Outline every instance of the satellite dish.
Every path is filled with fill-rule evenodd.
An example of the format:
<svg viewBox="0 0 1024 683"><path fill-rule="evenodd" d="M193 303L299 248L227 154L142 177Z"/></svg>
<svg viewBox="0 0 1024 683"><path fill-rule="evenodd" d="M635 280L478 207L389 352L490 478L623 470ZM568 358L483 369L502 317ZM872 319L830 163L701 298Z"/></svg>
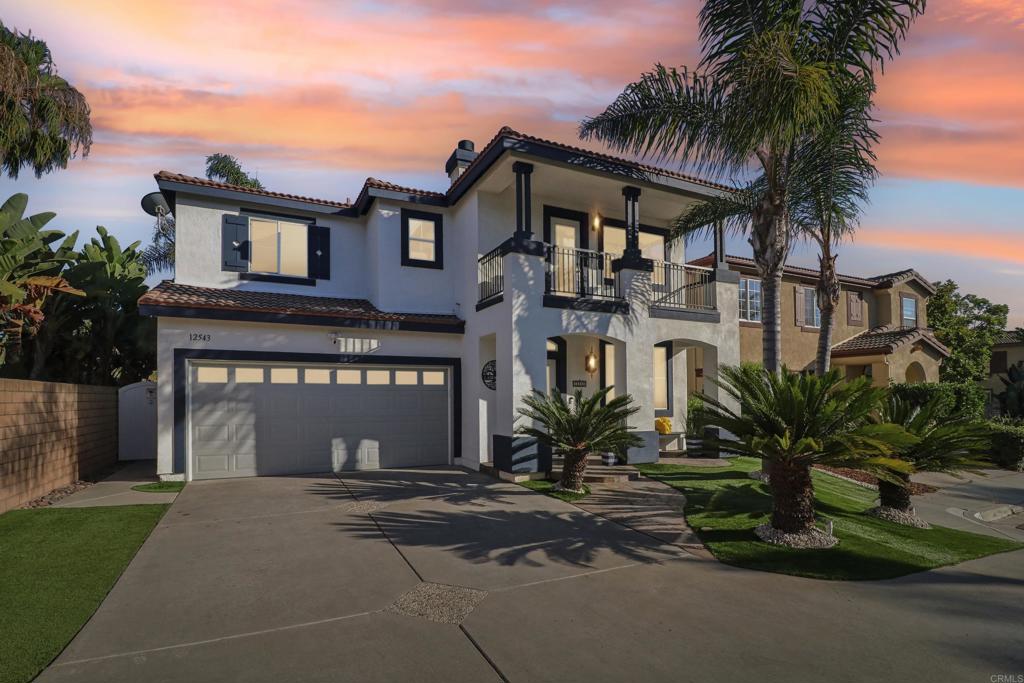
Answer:
<svg viewBox="0 0 1024 683"><path fill-rule="evenodd" d="M141 201L142 209L148 214L155 217L167 216L170 212L170 207L161 192L155 191L144 196Z"/></svg>

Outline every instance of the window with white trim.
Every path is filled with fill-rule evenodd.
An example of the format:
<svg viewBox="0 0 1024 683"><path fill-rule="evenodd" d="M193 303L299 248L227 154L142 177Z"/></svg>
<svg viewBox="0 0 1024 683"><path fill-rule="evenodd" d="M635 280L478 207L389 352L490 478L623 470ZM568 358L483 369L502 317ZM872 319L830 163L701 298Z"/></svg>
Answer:
<svg viewBox="0 0 1024 683"><path fill-rule="evenodd" d="M821 312L818 305L817 290L812 288L804 288L804 325L808 327L821 327Z"/></svg>
<svg viewBox="0 0 1024 683"><path fill-rule="evenodd" d="M761 281L757 279L747 278L741 278L739 286L739 316L740 320L752 322L761 322L762 316Z"/></svg>
<svg viewBox="0 0 1024 683"><path fill-rule="evenodd" d="M903 296L901 299L901 326L905 328L912 328L917 327L917 299L912 297Z"/></svg>

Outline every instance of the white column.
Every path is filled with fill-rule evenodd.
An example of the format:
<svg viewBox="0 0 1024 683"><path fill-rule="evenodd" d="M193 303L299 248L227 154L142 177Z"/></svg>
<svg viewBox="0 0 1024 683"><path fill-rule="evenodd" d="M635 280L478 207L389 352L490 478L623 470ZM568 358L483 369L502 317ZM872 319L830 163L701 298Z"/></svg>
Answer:
<svg viewBox="0 0 1024 683"><path fill-rule="evenodd" d="M632 332L625 345L623 364L625 371L625 391L633 396L638 412L630 417L628 422L636 434L644 440L644 446L630 449L628 457L631 463L656 462L658 457L658 435L654 428L653 387L653 347L655 340L650 337L650 327L647 323L651 296L651 271L624 269L619 273L623 296L630 306L628 326Z"/></svg>

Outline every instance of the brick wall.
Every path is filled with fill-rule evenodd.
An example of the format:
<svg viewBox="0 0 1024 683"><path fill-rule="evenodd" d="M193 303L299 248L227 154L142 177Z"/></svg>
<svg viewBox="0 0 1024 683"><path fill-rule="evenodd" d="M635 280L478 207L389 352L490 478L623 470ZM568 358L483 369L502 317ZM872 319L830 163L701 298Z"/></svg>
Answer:
<svg viewBox="0 0 1024 683"><path fill-rule="evenodd" d="M117 463L118 416L116 388L18 380L0 379L0 513Z"/></svg>

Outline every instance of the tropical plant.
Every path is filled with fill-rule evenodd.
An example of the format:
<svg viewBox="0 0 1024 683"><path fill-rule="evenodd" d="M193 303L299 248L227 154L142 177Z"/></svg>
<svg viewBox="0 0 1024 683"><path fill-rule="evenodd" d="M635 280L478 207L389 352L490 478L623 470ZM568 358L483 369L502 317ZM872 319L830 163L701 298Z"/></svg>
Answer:
<svg viewBox="0 0 1024 683"><path fill-rule="evenodd" d="M830 369L831 351L835 317L841 294L836 265L836 247L852 236L856 229L860 213L869 200L868 193L877 176L873 147L879 139L872 126L873 122L871 115L873 87L870 80L852 75L837 80L837 109L819 129L804 138L798 146L795 157L791 198L793 222L801 234L817 244L819 251L819 274L816 290L817 305L821 313L815 369L820 376Z"/></svg>
<svg viewBox="0 0 1024 683"><path fill-rule="evenodd" d="M944 360L940 368L940 377L943 381L960 382L972 382L983 381L988 378L992 347L1005 328L1009 308L1003 304L995 304L983 297L968 293L961 293L956 282L947 280L935 284L936 292L927 301L927 321L936 338L950 350L950 356Z"/></svg>
<svg viewBox="0 0 1024 683"><path fill-rule="evenodd" d="M77 233L66 238L54 249L50 246L64 238L63 232L42 229L56 215L50 212L23 217L28 201L27 194L14 194L0 208L0 367L6 362L9 351L20 352L23 337L33 335L44 321L43 304L53 292L62 292L68 295L81 296L82 292L69 284L61 275L77 238Z"/></svg>
<svg viewBox="0 0 1024 683"><path fill-rule="evenodd" d="M226 183L259 190L265 189L257 178L243 170L238 159L234 156L222 153L216 153L206 157L206 176L212 180L219 180Z"/></svg>
<svg viewBox="0 0 1024 683"><path fill-rule="evenodd" d="M44 324L33 348L32 378L105 385L122 385L143 379L151 373L155 364L155 321L139 315L137 301L147 290L145 283L146 271L136 242L122 249L117 239L100 225L96 236L82 247L67 270L67 280L86 293L85 298L73 300L62 296L55 297L47 306L47 315L52 307L52 325Z"/></svg>
<svg viewBox="0 0 1024 683"><path fill-rule="evenodd" d="M155 221L150 244L142 250L140 257L148 275L152 275L166 271L173 271L175 254L175 235L176 223L173 215L163 215L157 217Z"/></svg>
<svg viewBox="0 0 1024 683"><path fill-rule="evenodd" d="M1006 376L998 377L1006 389L995 396L1000 403L1000 411L1002 415L1014 418L1024 417L1024 368L1019 364L1015 364L1008 367Z"/></svg>
<svg viewBox="0 0 1024 683"><path fill-rule="evenodd" d="M830 125L840 109L842 82L855 77L874 85L874 71L895 55L912 21L924 11L925 0L799 0L706 0L699 16L702 59L696 71L658 66L625 89L603 113L583 121L579 131L582 138L599 140L620 151L686 164L715 176L749 178L735 192L697 204L674 222L675 234L690 235L723 224L731 231L747 235L763 285L763 363L773 373L781 369L781 277L794 234L791 219L798 154L803 144Z"/></svg>
<svg viewBox="0 0 1024 683"><path fill-rule="evenodd" d="M70 158L81 152L83 157L88 155L93 140L89 106L84 95L59 76L49 49L44 41L11 29L0 22L0 151L2 172L15 179L23 166L30 166L37 177L59 168L65 168Z"/></svg>
<svg viewBox="0 0 1024 683"><path fill-rule="evenodd" d="M898 425L915 437L914 441L894 452L891 457L898 459L902 466L890 469L892 477L879 480L880 516L887 516L888 511L896 511L897 515L887 517L892 521L924 526L920 520L913 519L913 507L911 503L910 474L914 472L946 472L973 471L985 465L985 460L979 457L991 447L990 430L984 424L964 412L949 412L939 395L923 405L917 405L890 392L881 405L875 420L880 424Z"/></svg>
<svg viewBox="0 0 1024 683"><path fill-rule="evenodd" d="M583 480L587 464L587 456L592 454L624 452L628 448L643 445L643 440L627 426L627 418L638 411L631 396L626 394L605 400L612 387L608 387L595 392L591 397L584 397L582 390L577 390L568 402L558 390L548 395L536 390L523 398L524 407L518 409L518 415L530 423L517 426L516 433L533 438L550 449L553 455L560 455L564 459L559 488L575 492L584 492Z"/></svg>
<svg viewBox="0 0 1024 683"><path fill-rule="evenodd" d="M770 523L758 531L761 538L771 538L773 532L805 536L814 534L814 500L811 467L816 464L867 469L888 477L888 471L901 468L901 463L887 457L913 440L899 425L872 423L871 416L878 407L885 390L872 387L866 377L846 382L836 369L822 375L794 373L785 368L778 374L760 365L745 364L739 367L722 366L715 381L730 401L705 396L698 418L702 425L717 427L723 436L709 438L720 450L760 458L767 464L773 502Z"/></svg>

